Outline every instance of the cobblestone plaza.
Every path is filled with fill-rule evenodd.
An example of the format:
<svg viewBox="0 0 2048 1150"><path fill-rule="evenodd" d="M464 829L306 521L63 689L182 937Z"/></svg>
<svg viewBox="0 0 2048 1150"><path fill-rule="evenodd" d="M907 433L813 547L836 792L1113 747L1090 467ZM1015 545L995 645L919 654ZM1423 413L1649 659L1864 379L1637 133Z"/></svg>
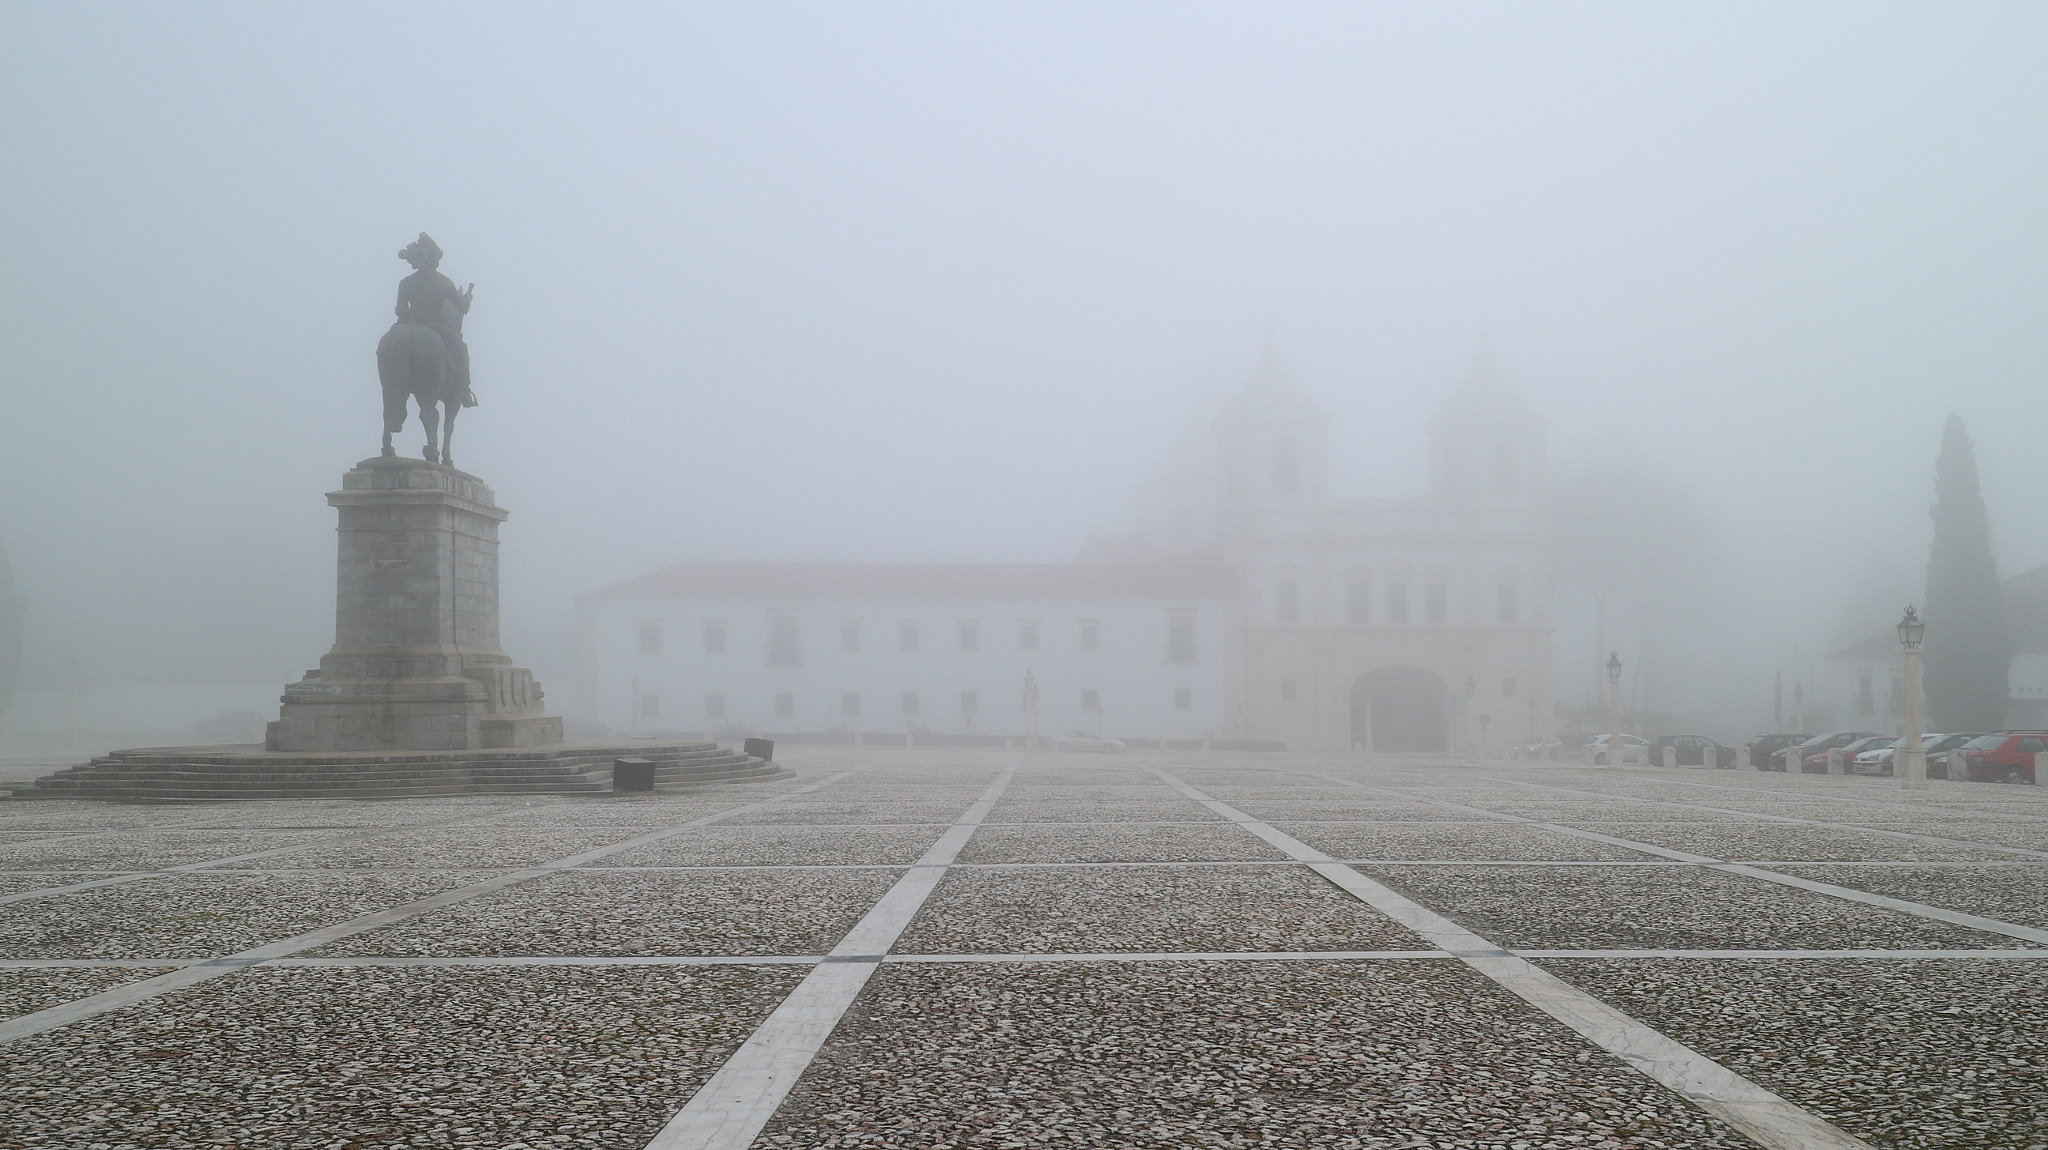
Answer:
<svg viewBox="0 0 2048 1150"><path fill-rule="evenodd" d="M2036 788L1944 783L1909 796L1893 780L1404 759L1137 752L1106 758L878 747L785 752L796 778L675 794L130 806L65 800L0 805L0 1147L1503 1147L2046 1147L2048 1135L2048 801Z"/></svg>

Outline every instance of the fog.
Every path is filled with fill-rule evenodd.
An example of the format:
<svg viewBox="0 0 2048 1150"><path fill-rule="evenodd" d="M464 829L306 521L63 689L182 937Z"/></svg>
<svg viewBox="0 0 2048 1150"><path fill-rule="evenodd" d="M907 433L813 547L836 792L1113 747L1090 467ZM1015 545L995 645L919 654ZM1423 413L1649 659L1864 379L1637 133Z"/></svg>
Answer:
<svg viewBox="0 0 2048 1150"><path fill-rule="evenodd" d="M1482 350L1547 419L1560 487L1665 493L1680 506L1685 610L1664 632L1659 707L1749 723L1768 716L1771 673L1887 626L1921 586L1940 421L1957 411L1974 432L2003 575L2047 562L2048 370L2048 10L2038 5L705 5L561 10L358 4L340 7L0 5L0 365L0 533L27 601L27 686L169 684L196 695L171 728L230 705L265 706L332 642L333 515L320 496L378 445L375 341L388 324L402 245L426 229L476 296L466 327L481 404L457 424L454 463L488 480L512 515L503 532L505 649L570 699L573 596L683 559L1071 560L1090 531L1128 530L1135 490L1252 370L1269 317L1289 375L1332 415L1333 490L1352 495L1420 493L1427 476L1423 426ZM1584 701L1605 636L1568 602L1558 637L1561 700Z"/></svg>

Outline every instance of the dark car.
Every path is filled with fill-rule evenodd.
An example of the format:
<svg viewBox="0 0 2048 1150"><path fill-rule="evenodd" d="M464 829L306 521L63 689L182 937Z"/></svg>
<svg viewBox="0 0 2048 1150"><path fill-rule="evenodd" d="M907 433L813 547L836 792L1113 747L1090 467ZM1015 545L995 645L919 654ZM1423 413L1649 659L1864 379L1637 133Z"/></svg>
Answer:
<svg viewBox="0 0 2048 1150"><path fill-rule="evenodd" d="M1982 737L1982 733L1960 733L1947 735L1930 743L1927 748L1927 774L1930 779L1951 779L1961 780L1966 776L1962 767L1963 753L1962 748L1975 739ZM1950 766L1952 760L1957 769L1951 773Z"/></svg>
<svg viewBox="0 0 2048 1150"><path fill-rule="evenodd" d="M1969 781L1986 781L2035 784L2037 780L2035 755L2048 752L2048 731L2005 731L1986 734L1964 745L1962 753L1966 761L1966 776Z"/></svg>
<svg viewBox="0 0 2048 1150"><path fill-rule="evenodd" d="M1786 748L1798 745L1814 737L1811 733L1775 733L1755 736L1746 746L1750 754L1750 763L1758 770L1784 770L1783 753Z"/></svg>
<svg viewBox="0 0 2048 1150"><path fill-rule="evenodd" d="M1660 736L1650 743L1648 765L1661 766L1664 762L1664 747L1673 748L1676 765L1699 765L1720 768L1733 766L1735 753L1733 749L1723 746L1707 736L1686 734Z"/></svg>
<svg viewBox="0 0 2048 1150"><path fill-rule="evenodd" d="M1876 733L1864 731L1843 731L1831 733L1807 740L1787 752L1797 756L1803 772L1826 773L1826 751L1844 748L1861 740L1876 737ZM1816 757L1820 758L1817 765L1814 761Z"/></svg>

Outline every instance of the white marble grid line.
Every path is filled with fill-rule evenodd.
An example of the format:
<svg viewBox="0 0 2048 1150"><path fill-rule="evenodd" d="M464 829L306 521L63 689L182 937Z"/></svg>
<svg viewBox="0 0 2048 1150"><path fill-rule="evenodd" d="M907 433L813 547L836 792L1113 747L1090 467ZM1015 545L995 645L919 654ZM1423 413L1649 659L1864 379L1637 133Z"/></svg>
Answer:
<svg viewBox="0 0 2048 1150"><path fill-rule="evenodd" d="M550 867L523 869L288 938L0 1022L0 1043L11 1042L141 1002L168 992L393 923L556 872ZM557 861L552 867L573 866L713 823L830 785L837 780L867 768L856 768L844 774L612 844L593 848Z"/></svg>
<svg viewBox="0 0 2048 1150"><path fill-rule="evenodd" d="M1495 983L1770 1150L1872 1150L1869 1145L1793 1103L1490 942L1266 824L1160 770L1163 780L1307 865L1339 887L1426 938Z"/></svg>
<svg viewBox="0 0 2048 1150"><path fill-rule="evenodd" d="M1949 846L1961 846L2048 861L2048 852L1875 827L1858 824L1775 814L1638 796L1621 796L1511 779L1506 781L1516 786L1568 794L1594 796L1627 802L1678 807L1746 817L1770 822L1849 830L1889 837Z"/></svg>
<svg viewBox="0 0 2048 1150"><path fill-rule="evenodd" d="M745 1150L778 1109L860 991L977 828L1011 784L1017 771L1008 768L992 782L984 794L869 911L650 1141L646 1150Z"/></svg>
<svg viewBox="0 0 2048 1150"><path fill-rule="evenodd" d="M1565 835L1606 843L1761 881L1806 890L1846 901L1858 902L1982 932L1999 934L2025 941L2048 944L2048 931L1995 919L1830 884L1745 863L1730 862L1552 822L1493 811L1497 819ZM1377 793L1402 794L1394 790L1356 782L1345 785ZM1477 810L1448 800L1424 799L1441 805ZM1813 861L1789 864L1803 866L1828 865L1824 862Z"/></svg>
<svg viewBox="0 0 2048 1150"><path fill-rule="evenodd" d="M362 830L285 847L274 848L156 870L113 873L104 878L66 885L28 890L0 896L0 905L40 898L73 893L150 878L193 873L242 861L254 860L343 843L448 826L490 817L502 812L502 808L490 811L415 824L369 830Z"/></svg>
<svg viewBox="0 0 2048 1150"><path fill-rule="evenodd" d="M740 955L732 956L354 956L268 959L260 964L269 967L317 968L454 967L502 968L617 966L817 965L826 959L821 955ZM1379 960L1452 960L1456 957L1440 950L1378 951L1105 952L1083 953L1052 952L941 954L889 954L881 957L882 964L998 964L1095 962L1299 962ZM1506 952L1527 959L1653 960L1658 959L1797 960L2020 960L2036 962L2048 960L2048 950L1986 949L1917 950L1913 949L1589 949L1511 948ZM205 965L218 960L197 958L93 959L0 959L0 971L105 968L145 969Z"/></svg>

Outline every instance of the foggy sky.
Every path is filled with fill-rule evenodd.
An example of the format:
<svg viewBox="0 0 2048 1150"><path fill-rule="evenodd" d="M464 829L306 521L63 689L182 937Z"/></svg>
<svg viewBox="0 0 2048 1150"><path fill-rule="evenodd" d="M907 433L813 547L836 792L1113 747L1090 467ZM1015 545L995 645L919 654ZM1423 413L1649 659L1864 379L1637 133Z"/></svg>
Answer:
<svg viewBox="0 0 2048 1150"><path fill-rule="evenodd" d="M1894 5L1037 4L1033 5L348 6L0 4L0 366L0 532L29 595L32 657L80 660L91 676L279 681L311 666L331 640L333 515L320 496L378 443L374 342L389 323L402 245L424 228L448 251L443 271L478 288L467 327L482 406L460 417L454 461L490 482L513 515L504 529L505 646L568 700L572 596L686 558L1066 561L1089 531L1127 528L1133 489L1251 368L1270 313L1291 375L1333 415L1333 485L1344 495L1419 493L1425 421L1488 340L1504 376L1550 419L1553 461L1585 465L1625 446L1687 487L1713 523L1763 676L1779 638L1825 647L1846 601L1918 594L1941 418L1959 411L1975 434L2004 575L2048 561L2047 427L2048 9L2030 4Z"/></svg>

